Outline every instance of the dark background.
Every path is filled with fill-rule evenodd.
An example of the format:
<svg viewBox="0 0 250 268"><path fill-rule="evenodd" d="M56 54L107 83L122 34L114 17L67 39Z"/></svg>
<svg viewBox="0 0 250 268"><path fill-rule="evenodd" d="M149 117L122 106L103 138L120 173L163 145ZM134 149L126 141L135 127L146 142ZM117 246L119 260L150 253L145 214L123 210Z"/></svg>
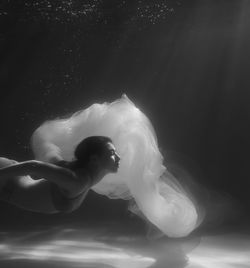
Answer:
<svg viewBox="0 0 250 268"><path fill-rule="evenodd" d="M250 83L249 74L250 60L250 5L248 0L210 0L148 1L144 0L124 1L107 0L85 1L76 0L66 1L18 1L10 0L0 2L0 102L1 134L0 145L1 155L20 161L33 158L29 142L32 132L45 120L68 114L84 108L95 102L113 101L124 93L150 118L156 130L160 147L163 153L176 152L189 167L192 162L192 171L196 170L199 175L194 176L195 180L206 187L228 194L240 202L247 212L250 206L249 171L250 134L249 115ZM0 206L2 227L49 225L88 220L127 219L132 216L127 210L127 202L120 200L114 201L90 192L86 201L79 210L69 215L43 215L23 211L2 202Z"/></svg>

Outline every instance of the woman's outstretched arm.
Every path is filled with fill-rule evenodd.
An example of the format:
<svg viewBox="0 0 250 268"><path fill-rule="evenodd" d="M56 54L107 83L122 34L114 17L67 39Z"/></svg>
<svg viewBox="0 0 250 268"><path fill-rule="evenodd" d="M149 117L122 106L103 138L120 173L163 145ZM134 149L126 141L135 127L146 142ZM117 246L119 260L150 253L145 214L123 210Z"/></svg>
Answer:
<svg viewBox="0 0 250 268"><path fill-rule="evenodd" d="M83 189L87 187L87 179L77 177L75 173L69 169L58 166L50 163L34 160L30 160L28 161L21 162L10 166L2 168L0 168L0 180L6 178L29 175L32 177L44 179L55 184L62 189L66 191L70 194L75 195L82 191Z"/></svg>

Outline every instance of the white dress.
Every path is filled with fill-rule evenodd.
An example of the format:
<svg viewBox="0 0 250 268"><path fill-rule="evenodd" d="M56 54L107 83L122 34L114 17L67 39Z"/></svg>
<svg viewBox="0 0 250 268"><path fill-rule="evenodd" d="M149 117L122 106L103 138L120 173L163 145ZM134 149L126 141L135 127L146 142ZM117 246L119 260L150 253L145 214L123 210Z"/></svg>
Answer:
<svg viewBox="0 0 250 268"><path fill-rule="evenodd" d="M89 136L98 135L108 136L112 139L115 146L121 157L120 166L117 173L107 175L99 183L92 187L95 192L113 199L133 199L140 210L148 220L156 226L167 235L171 237L179 237L186 236L196 228L199 222L197 208L188 195L176 181L163 164L163 158L158 148L156 134L152 125L148 118L130 101L125 94L121 98L110 103L94 104L87 108L79 111L67 118L47 121L43 124L33 133L31 141L32 147L36 158L40 160L47 161L53 156L59 156L66 160L72 160L75 147L80 141Z"/></svg>

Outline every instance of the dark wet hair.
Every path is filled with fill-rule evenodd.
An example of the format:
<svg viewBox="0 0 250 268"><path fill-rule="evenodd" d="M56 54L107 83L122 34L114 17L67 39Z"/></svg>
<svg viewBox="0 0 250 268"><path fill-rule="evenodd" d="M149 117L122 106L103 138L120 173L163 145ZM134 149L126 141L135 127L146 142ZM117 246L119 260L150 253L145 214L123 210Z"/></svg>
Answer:
<svg viewBox="0 0 250 268"><path fill-rule="evenodd" d="M112 144L112 140L108 137L104 136L90 136L81 141L77 146L74 153L75 157L77 161L77 166L81 166L86 164L89 160L91 155L99 155L103 153L106 148L106 146L105 148L106 143L111 142Z"/></svg>

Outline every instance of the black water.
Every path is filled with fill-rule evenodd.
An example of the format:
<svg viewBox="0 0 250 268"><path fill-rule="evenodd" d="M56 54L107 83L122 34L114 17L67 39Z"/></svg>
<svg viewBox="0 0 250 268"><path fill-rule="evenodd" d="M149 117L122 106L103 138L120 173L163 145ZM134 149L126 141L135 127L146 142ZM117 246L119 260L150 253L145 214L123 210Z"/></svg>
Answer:
<svg viewBox="0 0 250 268"><path fill-rule="evenodd" d="M222 224L235 224L239 225L239 221L247 221L250 202L249 195L249 180L248 176L250 143L249 110L249 34L249 18L250 7L248 1L243 0L217 1L141 1L48 1L9 1L0 2L0 77L1 155L21 161L33 157L29 144L30 137L35 128L45 120L72 113L95 102L112 101L125 93L149 116L156 130L160 146L164 154L178 156L173 159L185 169L189 169L194 179L206 187L228 196L234 200L241 212L241 219L236 217ZM3 231L7 230L7 238L11 237L9 229L13 232L26 227L32 232L40 226L50 228L63 224L93 220L101 223L106 220L125 221L131 219L131 215L127 210L127 201L112 201L91 192L81 209L70 215L41 215L23 211L3 203L0 204L2 215L0 225ZM11 262L7 259L8 267L15 267L16 263L23 263L19 258ZM6 245L18 255L13 249L18 247L7 239ZM142 220L132 218L136 225L146 226ZM26 258L24 262L27 268L27 262L36 261ZM207 230L206 221L200 230ZM211 227L216 229L217 223L213 223ZM235 231L240 232L241 228L237 227ZM29 243L26 252L30 250ZM48 240L46 245L52 242Z"/></svg>

